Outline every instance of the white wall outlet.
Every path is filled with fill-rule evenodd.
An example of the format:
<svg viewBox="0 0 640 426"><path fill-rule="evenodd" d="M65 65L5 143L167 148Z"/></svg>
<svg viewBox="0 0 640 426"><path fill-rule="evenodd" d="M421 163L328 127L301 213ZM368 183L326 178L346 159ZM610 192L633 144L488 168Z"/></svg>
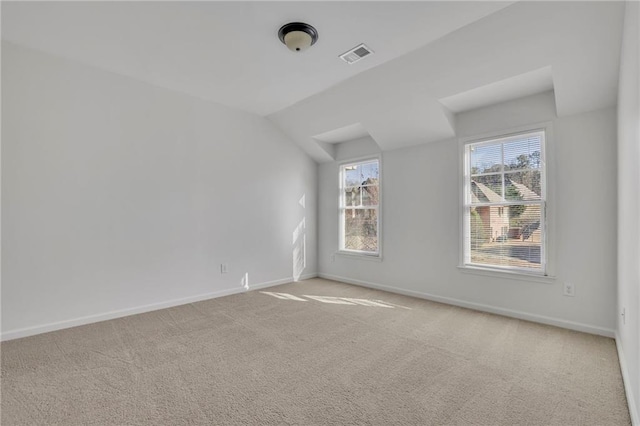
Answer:
<svg viewBox="0 0 640 426"><path fill-rule="evenodd" d="M623 308L621 314L623 325L626 324L626 308Z"/></svg>
<svg viewBox="0 0 640 426"><path fill-rule="evenodd" d="M572 283L565 282L564 284L563 293L564 296L574 297L575 295L575 285Z"/></svg>
<svg viewBox="0 0 640 426"><path fill-rule="evenodd" d="M224 263L223 262L220 266L220 270L221 274L229 273L228 272L228 264Z"/></svg>

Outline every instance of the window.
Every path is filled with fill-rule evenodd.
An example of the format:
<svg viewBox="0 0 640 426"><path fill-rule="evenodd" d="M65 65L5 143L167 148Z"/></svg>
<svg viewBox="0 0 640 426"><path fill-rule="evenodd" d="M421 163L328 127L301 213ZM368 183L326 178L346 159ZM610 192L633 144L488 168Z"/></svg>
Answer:
<svg viewBox="0 0 640 426"><path fill-rule="evenodd" d="M380 252L379 232L380 174L379 167L380 163L378 159L369 160L341 165L340 170L340 199L339 203L340 225L340 250L350 253L379 256Z"/></svg>
<svg viewBox="0 0 640 426"><path fill-rule="evenodd" d="M464 146L464 206L463 223L464 235L463 266L468 266L515 271L546 275L545 219L546 209L545 160L544 155L545 131L537 131L507 136L500 138L469 143Z"/></svg>

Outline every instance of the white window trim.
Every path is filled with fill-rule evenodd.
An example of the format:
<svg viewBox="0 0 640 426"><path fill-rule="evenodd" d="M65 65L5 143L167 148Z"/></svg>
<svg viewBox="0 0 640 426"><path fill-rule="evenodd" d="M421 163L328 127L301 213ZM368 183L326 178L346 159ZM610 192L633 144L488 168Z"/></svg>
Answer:
<svg viewBox="0 0 640 426"><path fill-rule="evenodd" d="M556 256L555 231L555 184L556 180L555 167L555 146L552 122L542 122L474 135L458 138L459 148L459 168L458 172L459 182L459 262L458 269L465 273L515 279L526 281L547 283L555 281ZM544 220L544 253L546 265L545 272L541 273L515 268L492 267L491 265L471 265L465 263L465 235L466 229L465 218L466 184L465 180L466 168L466 146L470 144L504 138L514 135L525 133L531 133L542 130L545 134L545 142L542 148L544 152L545 166L545 175L543 183L546 193L545 208L546 212Z"/></svg>
<svg viewBox="0 0 640 426"><path fill-rule="evenodd" d="M376 155L353 158L338 162L338 174L339 178L338 187L338 248L335 254L349 258L382 261L382 223L383 189L382 191L383 176L382 155ZM342 249L344 235L344 221L342 216L344 211L342 204L342 187L343 183L342 170L343 165L363 163L374 160L378 160L378 192L379 190L377 213L377 226L378 248L377 253L362 251Z"/></svg>
<svg viewBox="0 0 640 426"><path fill-rule="evenodd" d="M363 260L368 261L379 262L383 261L381 255L375 255L367 253L368 254L362 254L357 252L347 251L343 251L337 250L334 254L342 258L358 260Z"/></svg>

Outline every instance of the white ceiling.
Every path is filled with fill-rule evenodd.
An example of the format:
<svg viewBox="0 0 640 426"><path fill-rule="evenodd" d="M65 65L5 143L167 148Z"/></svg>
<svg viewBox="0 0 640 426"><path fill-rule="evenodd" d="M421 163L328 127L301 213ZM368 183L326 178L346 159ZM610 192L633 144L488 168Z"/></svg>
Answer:
<svg viewBox="0 0 640 426"><path fill-rule="evenodd" d="M447 105L459 112L542 91L554 90L557 115L564 116L616 105L624 3L620 2L518 2L400 57L351 78L331 88L271 115L271 119L318 161L331 161L333 154L331 148L316 141L312 136L360 123L383 151L455 137L455 114Z"/></svg>
<svg viewBox="0 0 640 426"><path fill-rule="evenodd" d="M334 144L361 138L367 136L368 136L368 132L364 126L360 123L357 123L337 129L326 132L322 134L314 136L314 139L318 141Z"/></svg>
<svg viewBox="0 0 640 426"><path fill-rule="evenodd" d="M330 87L361 72L393 59L506 6L509 2L238 2L2 2L2 37L7 40L223 104L264 115L270 114ZM300 53L291 52L278 40L277 31L282 25L292 21L302 21L313 25L319 31L319 41L310 49ZM352 65L346 64L337 56L361 43L366 43L376 54Z"/></svg>
<svg viewBox="0 0 640 426"><path fill-rule="evenodd" d="M553 77L551 68L550 66L498 81L441 99L438 101L452 112L457 113L520 98L531 95L553 90Z"/></svg>
<svg viewBox="0 0 640 426"><path fill-rule="evenodd" d="M267 116L317 161L330 161L336 143L369 134L383 150L446 139L455 135L455 113L553 88L559 116L615 105L624 3L620 2L484 2L2 2L2 38L23 45L222 104ZM319 42L303 53L291 53L277 38L278 27L290 21L306 21L319 29ZM337 56L363 41L376 53L351 66L341 61Z"/></svg>

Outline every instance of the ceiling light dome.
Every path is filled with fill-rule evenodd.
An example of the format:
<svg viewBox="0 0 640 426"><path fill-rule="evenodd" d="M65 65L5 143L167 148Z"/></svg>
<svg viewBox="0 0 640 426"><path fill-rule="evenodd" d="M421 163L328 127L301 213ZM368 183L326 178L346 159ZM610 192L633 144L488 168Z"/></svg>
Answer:
<svg viewBox="0 0 640 426"><path fill-rule="evenodd" d="M316 29L309 24L298 22L294 22L283 25L279 30L278 35L279 38L291 51L298 52L302 51L315 44L318 39L318 33Z"/></svg>

